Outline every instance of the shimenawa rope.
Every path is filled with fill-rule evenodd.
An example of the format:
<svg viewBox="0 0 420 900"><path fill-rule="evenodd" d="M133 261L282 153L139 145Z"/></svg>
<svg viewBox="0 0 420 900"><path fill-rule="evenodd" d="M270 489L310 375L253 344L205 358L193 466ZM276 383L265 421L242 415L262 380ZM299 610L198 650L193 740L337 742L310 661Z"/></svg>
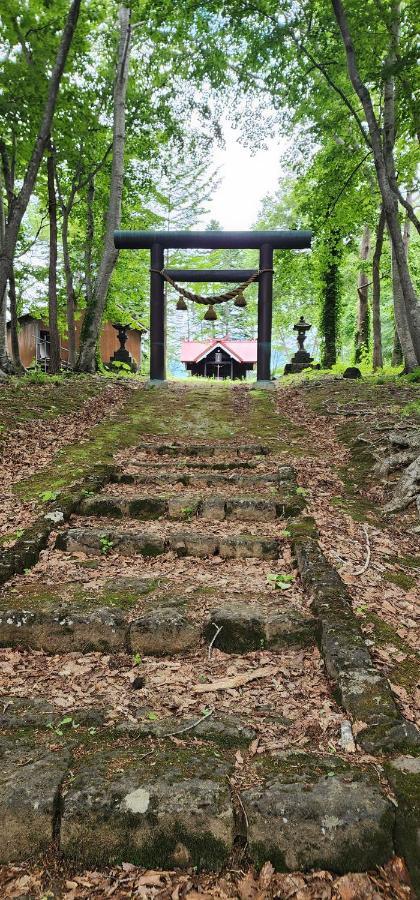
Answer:
<svg viewBox="0 0 420 900"><path fill-rule="evenodd" d="M167 283L168 283L183 297L196 303L200 304L213 306L215 304L226 302L235 298L241 294L251 284L256 282L261 274L274 271L270 268L264 268L259 270L246 281L240 284L238 287L215 296L205 296L197 294L182 287L173 280L164 269L160 270L151 268L149 272L161 275Z"/></svg>

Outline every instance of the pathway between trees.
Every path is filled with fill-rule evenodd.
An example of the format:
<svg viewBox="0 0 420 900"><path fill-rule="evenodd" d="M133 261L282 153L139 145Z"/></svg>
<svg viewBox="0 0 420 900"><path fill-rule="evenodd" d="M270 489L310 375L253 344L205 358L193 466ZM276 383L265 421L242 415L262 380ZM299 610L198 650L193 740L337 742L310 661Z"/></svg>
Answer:
<svg viewBox="0 0 420 900"><path fill-rule="evenodd" d="M2 768L1 816L4 822L0 846L5 897L26 877L33 896L97 896L134 896L135 886L144 888L138 896L193 897L198 887L218 897L410 897L404 858L414 882L419 881L417 837L420 734L414 725L408 675L404 687L388 683L390 659L377 653L372 631L379 617L367 604L361 614L357 580L368 571L373 542L379 533L358 486L360 463L322 420L316 405L324 401L333 415L349 388L332 382L314 406L304 395L221 385L169 386L132 392L125 411L113 420L107 437L91 439L92 462L72 488L53 490L49 511L4 557L0 567L5 584L0 598L3 692L0 704ZM354 491L347 504L363 500L364 542L356 546L356 564L345 565L346 526L334 535L323 525L332 497L347 498L337 467L344 463ZM398 640L403 662L417 666L408 624ZM45 473L55 488L63 477L62 460ZM322 457L331 442L337 469ZM26 497L40 480L20 485Z"/></svg>

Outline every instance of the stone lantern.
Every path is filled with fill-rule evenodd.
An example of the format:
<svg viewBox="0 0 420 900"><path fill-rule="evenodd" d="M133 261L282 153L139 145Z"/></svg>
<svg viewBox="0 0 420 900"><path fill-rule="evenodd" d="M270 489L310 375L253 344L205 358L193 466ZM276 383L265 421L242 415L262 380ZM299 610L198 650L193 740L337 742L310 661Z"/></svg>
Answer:
<svg viewBox="0 0 420 900"><path fill-rule="evenodd" d="M306 322L303 316L301 316L298 322L294 324L293 329L297 334L298 349L292 358L291 362L285 365L284 375L300 372L306 368L310 367L313 360L308 352L304 348L304 344L308 330L313 326Z"/></svg>
<svg viewBox="0 0 420 900"><path fill-rule="evenodd" d="M109 364L112 365L112 363L117 362L123 363L130 367L132 371L136 371L136 365L131 355L125 346L128 336L127 331L130 326L119 323L115 325L113 322L113 327L117 332L118 339L120 344L119 348L114 353L110 360Z"/></svg>

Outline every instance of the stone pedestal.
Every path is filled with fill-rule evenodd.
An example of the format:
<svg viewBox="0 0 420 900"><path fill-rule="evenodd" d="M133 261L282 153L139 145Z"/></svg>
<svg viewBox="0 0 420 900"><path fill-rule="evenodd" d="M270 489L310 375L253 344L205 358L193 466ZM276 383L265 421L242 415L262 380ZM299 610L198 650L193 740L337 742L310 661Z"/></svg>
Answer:
<svg viewBox="0 0 420 900"><path fill-rule="evenodd" d="M284 371L285 375L289 374L298 373L307 368L311 366L313 359L308 352L304 350L300 350L295 353L290 363L286 364Z"/></svg>

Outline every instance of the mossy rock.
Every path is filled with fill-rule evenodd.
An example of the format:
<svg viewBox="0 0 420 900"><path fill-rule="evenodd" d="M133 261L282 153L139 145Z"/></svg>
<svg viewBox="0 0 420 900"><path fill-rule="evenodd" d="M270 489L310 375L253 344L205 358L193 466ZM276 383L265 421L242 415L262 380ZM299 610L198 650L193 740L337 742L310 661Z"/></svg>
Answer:
<svg viewBox="0 0 420 900"><path fill-rule="evenodd" d="M386 773L390 781L398 802L395 835L396 851L406 859L411 877L414 890L420 893L420 757L399 756L385 766Z"/></svg>

